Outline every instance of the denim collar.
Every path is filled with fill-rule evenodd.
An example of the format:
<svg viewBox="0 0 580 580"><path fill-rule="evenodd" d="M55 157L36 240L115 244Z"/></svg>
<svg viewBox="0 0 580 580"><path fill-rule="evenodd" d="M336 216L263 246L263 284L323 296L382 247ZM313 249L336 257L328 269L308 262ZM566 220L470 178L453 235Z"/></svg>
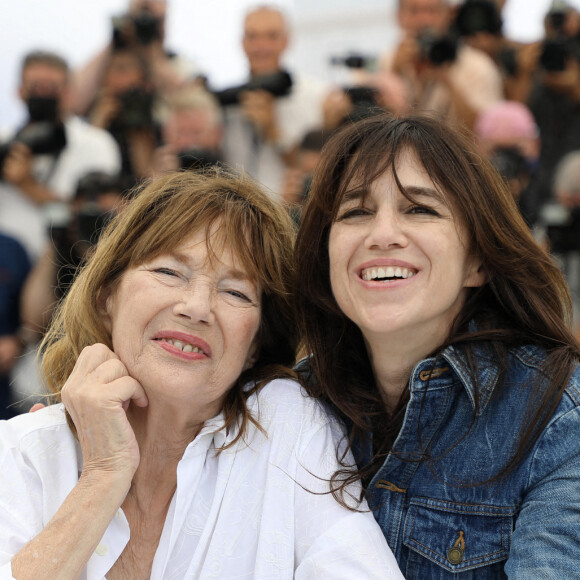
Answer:
<svg viewBox="0 0 580 580"><path fill-rule="evenodd" d="M473 346L472 355L472 361L476 362L477 385L472 382L472 372L468 363L468 359L464 350L451 346L448 347L443 351L442 356L449 364L463 385L474 409L476 408L475 404L476 390L478 391L479 405L478 414L481 414L484 410L492 396L499 378L499 369L495 361L495 357L493 352L489 345L483 344L478 344Z"/></svg>

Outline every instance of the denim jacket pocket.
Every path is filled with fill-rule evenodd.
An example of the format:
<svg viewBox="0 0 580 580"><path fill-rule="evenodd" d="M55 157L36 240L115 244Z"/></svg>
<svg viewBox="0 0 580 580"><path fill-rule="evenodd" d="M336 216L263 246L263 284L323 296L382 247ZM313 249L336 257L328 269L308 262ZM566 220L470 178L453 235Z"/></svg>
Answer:
<svg viewBox="0 0 580 580"><path fill-rule="evenodd" d="M404 544L411 550L439 566L448 572L457 573L487 566L506 560L509 552L515 512L513 507L448 502L427 498L412 498L406 518L404 533Z"/></svg>

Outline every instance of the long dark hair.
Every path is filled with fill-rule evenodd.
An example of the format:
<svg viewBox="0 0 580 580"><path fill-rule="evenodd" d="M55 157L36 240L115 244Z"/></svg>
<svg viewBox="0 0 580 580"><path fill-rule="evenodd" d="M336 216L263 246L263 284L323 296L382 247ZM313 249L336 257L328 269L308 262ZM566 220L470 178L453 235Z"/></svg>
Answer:
<svg viewBox="0 0 580 580"><path fill-rule="evenodd" d="M534 240L504 182L488 161L480 155L470 135L427 116L396 117L379 115L344 127L326 145L313 180L308 202L304 210L296 247L297 268L296 301L299 323L304 342L303 351L309 354L310 374L305 382L312 395L330 402L349 426L349 447L373 433L374 457L356 470L348 467L335 475L336 481L351 481L361 476L365 482L378 468L391 447L400 423L393 428L393 417L388 414L378 391L361 332L342 312L334 299L330 284L328 245L329 232L344 194L355 181L366 192L375 179L387 171L392 171L397 181L396 164L403 151L414 151L439 192L447 201L456 219L466 230L468 250L481 261L488 280L482 287L471 289L446 341L433 353L434 357L450 344L461 349L472 362L472 380L478 384L473 346L484 343L492 349L500 374L496 392L504 388L501 376L507 365L509 351L514 345L531 344L541 346L548 353L544 365L549 384L530 398L527 429L522 433L513 456L493 479L504 476L514 469L537 438L558 404L567 381L580 355L579 347L568 327L571 317L571 300L563 274L548 254ZM399 409L400 422L404 411L404 399ZM476 322L477 331L470 331L470 322ZM474 417L480 404L476 399Z"/></svg>

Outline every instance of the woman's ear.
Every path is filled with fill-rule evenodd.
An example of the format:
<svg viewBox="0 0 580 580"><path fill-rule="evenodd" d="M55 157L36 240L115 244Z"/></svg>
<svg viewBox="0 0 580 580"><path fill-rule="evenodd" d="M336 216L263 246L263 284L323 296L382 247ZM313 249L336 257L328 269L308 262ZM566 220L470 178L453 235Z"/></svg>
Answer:
<svg viewBox="0 0 580 580"><path fill-rule="evenodd" d="M110 302L112 298L110 290L108 287L104 287L99 290L97 297L97 310L100 316L107 331L111 334L112 330L110 312Z"/></svg>
<svg viewBox="0 0 580 580"><path fill-rule="evenodd" d="M481 261L477 258L471 258L466 274L464 286L467 287L480 287L487 283L489 279L488 275Z"/></svg>

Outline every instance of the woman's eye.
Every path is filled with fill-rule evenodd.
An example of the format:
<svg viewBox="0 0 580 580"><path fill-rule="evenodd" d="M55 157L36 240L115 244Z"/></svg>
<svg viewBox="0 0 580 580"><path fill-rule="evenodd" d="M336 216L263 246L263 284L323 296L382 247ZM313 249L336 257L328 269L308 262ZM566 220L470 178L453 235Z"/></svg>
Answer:
<svg viewBox="0 0 580 580"><path fill-rule="evenodd" d="M169 268L157 268L153 270L155 271L153 272L169 276L174 276L174 277L178 276L177 272L176 271Z"/></svg>
<svg viewBox="0 0 580 580"><path fill-rule="evenodd" d="M231 289L226 291L227 293L228 294L245 302L251 303L252 301L247 295L242 292L238 290L235 290Z"/></svg>
<svg viewBox="0 0 580 580"><path fill-rule="evenodd" d="M440 214L432 208L422 205L416 205L409 208L408 212L412 214L423 214L428 215L437 216Z"/></svg>
<svg viewBox="0 0 580 580"><path fill-rule="evenodd" d="M348 219L367 216L371 213L369 209L362 207L357 207L348 209L339 214L337 221L347 220Z"/></svg>

